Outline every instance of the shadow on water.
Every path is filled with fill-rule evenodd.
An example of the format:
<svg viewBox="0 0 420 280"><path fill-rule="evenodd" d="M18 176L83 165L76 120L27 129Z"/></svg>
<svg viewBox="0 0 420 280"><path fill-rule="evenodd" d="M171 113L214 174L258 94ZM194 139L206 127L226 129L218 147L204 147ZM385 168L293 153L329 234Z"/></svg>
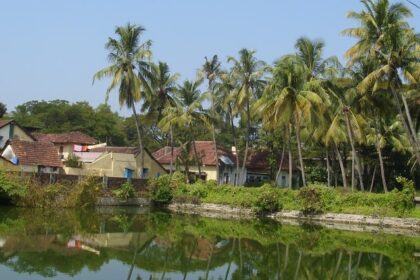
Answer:
<svg viewBox="0 0 420 280"><path fill-rule="evenodd" d="M286 225L265 219L248 221L215 219L135 208L106 208L87 210L0 208L0 275L6 275L13 279L29 274L37 279L75 277L79 279L117 279L108 272L118 273L118 279L420 279L420 238L333 230L310 224L299 226Z"/></svg>

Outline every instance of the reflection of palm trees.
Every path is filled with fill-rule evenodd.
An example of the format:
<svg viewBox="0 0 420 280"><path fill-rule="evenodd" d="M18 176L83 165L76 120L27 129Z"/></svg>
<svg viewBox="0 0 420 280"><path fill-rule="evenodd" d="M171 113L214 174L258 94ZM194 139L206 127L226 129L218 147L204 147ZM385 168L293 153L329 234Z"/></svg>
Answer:
<svg viewBox="0 0 420 280"><path fill-rule="evenodd" d="M337 262L335 268L332 279L335 279L337 276L339 270L339 266L340 267L343 254L343 253L340 249L340 251Z"/></svg>
<svg viewBox="0 0 420 280"><path fill-rule="evenodd" d="M230 259L227 270L225 276L225 280L229 279L228 278L228 277L230 270L233 258L233 254L235 249L236 241L236 239L233 239L232 242L233 242L231 251L229 255L229 259Z"/></svg>
<svg viewBox="0 0 420 280"><path fill-rule="evenodd" d="M301 264L302 255L302 251L299 250L299 255L298 259L295 273L294 278L296 280L298 276Z"/></svg>
<svg viewBox="0 0 420 280"><path fill-rule="evenodd" d="M192 249L188 260L188 264L192 263L191 262L192 257L197 247L198 242L196 241L198 240L194 239L194 245ZM185 280L187 276L188 270L189 269L186 269L183 276L183 280Z"/></svg>
<svg viewBox="0 0 420 280"><path fill-rule="evenodd" d="M132 272L134 268L135 261L138 254L139 253L141 253L144 249L148 247L151 242L155 239L155 236L152 237L147 241L143 244L143 246L138 249L139 242L140 236L140 234L138 234L136 245L136 247L133 258L131 267L130 268L129 273L127 277L127 280L130 280L131 278Z"/></svg>

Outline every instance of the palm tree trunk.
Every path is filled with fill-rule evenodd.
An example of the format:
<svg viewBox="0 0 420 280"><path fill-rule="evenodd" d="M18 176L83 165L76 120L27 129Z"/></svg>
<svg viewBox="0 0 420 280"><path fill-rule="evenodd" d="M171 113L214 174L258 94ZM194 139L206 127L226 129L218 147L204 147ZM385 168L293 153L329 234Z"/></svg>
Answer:
<svg viewBox="0 0 420 280"><path fill-rule="evenodd" d="M293 182L292 178L293 174L292 165L292 159L291 142L291 129L289 124L288 129L288 148L289 166L289 188L292 189L293 187Z"/></svg>
<svg viewBox="0 0 420 280"><path fill-rule="evenodd" d="M281 170L283 164L284 158L285 148L283 145L282 150L281 158L280 162L276 176L276 180L275 182L277 186L279 186L278 181L280 176Z"/></svg>
<svg viewBox="0 0 420 280"><path fill-rule="evenodd" d="M355 179L355 157L352 151L352 155L351 170L351 190L354 191Z"/></svg>
<svg viewBox="0 0 420 280"><path fill-rule="evenodd" d="M301 173L303 186L306 186L306 182L305 175L303 159L302 154L301 148L300 129L300 122L299 117L298 120L296 122L296 129L295 127L297 143L299 160L301 169Z"/></svg>
<svg viewBox="0 0 420 280"><path fill-rule="evenodd" d="M173 128L171 124L170 129L170 135L171 151L170 168L170 176L172 176L173 170L173 161L174 153L173 136Z"/></svg>
<svg viewBox="0 0 420 280"><path fill-rule="evenodd" d="M402 94L401 93L401 98L403 102L405 112L408 124L408 125L413 136L414 142L416 143L417 147L417 152L420 152L420 144L418 138L417 140L417 135L415 130L414 127L410 112L408 106L407 101L404 95ZM420 162L419 163L420 165Z"/></svg>
<svg viewBox="0 0 420 280"><path fill-rule="evenodd" d="M327 186L330 187L331 183L331 177L329 157L328 148L326 150L326 157L327 173Z"/></svg>
<svg viewBox="0 0 420 280"><path fill-rule="evenodd" d="M238 185L240 171L239 173L239 165L240 167L239 159L239 155L237 143L237 137L232 113L232 109L231 104L228 104L229 110L230 119L232 132L233 140L236 152L235 161L236 159L236 174L234 184L235 186Z"/></svg>
<svg viewBox="0 0 420 280"><path fill-rule="evenodd" d="M343 186L346 190L348 186L347 187L346 172L346 171L344 166L342 157L340 152L336 143L334 141L334 146L335 150L339 163L341 171L343 183Z"/></svg>
<svg viewBox="0 0 420 280"><path fill-rule="evenodd" d="M372 192L375 180L376 175L377 165L375 165L371 181L369 192Z"/></svg>
<svg viewBox="0 0 420 280"><path fill-rule="evenodd" d="M249 101L248 99L246 106L247 123L247 127L246 140L245 151L242 166L242 170L241 175L245 178L241 178L241 185L243 185L244 184L246 179L246 163L248 156L249 143L250 135L250 123L251 119L250 114L250 106Z"/></svg>
<svg viewBox="0 0 420 280"><path fill-rule="evenodd" d="M360 184L361 190L364 191L364 186L363 179L361 171L360 162L356 153L352 130L350 125L350 121L348 115L348 113L346 113L345 116L346 123L348 135L349 137L352 150L352 156L355 160L356 164L356 168L358 173Z"/></svg>
<svg viewBox="0 0 420 280"><path fill-rule="evenodd" d="M193 135L192 139L192 143L195 157L197 166L198 167L199 179L201 179L201 165L197 151L196 146L195 139Z"/></svg>
<svg viewBox="0 0 420 280"><path fill-rule="evenodd" d="M380 165L380 169L382 181L383 187L385 192L388 192L388 190L385 176L384 165L382 155L382 151L378 142L377 147L377 151Z"/></svg>
<svg viewBox="0 0 420 280"><path fill-rule="evenodd" d="M337 275L339 271L339 267L340 267L343 254L343 253L344 252L340 251L337 262L335 267L334 272L332 279L336 279Z"/></svg>
<svg viewBox="0 0 420 280"><path fill-rule="evenodd" d="M212 122L212 132L213 144L215 149L215 153L216 173L216 178L217 184L219 184L220 178L219 162L218 158L217 147L216 136L215 123L215 119L213 119ZM214 94L211 81L210 79L208 85L210 92L211 90L211 104L213 118L215 116L214 99Z"/></svg>
<svg viewBox="0 0 420 280"><path fill-rule="evenodd" d="M420 150L416 140L417 136L412 134L410 129L404 116L404 114L401 108L401 103L397 93L392 85L392 84L390 86L391 92L394 98L399 114L401 121L403 124L406 133L413 149L413 152L416 158L418 163L420 164Z"/></svg>
<svg viewBox="0 0 420 280"><path fill-rule="evenodd" d="M140 167L140 171L141 177L143 177L144 161L144 150L143 143L140 131L140 123L136 112L135 105L133 102L132 107L133 114L135 121L137 134L139 147L140 159L141 164Z"/></svg>
<svg viewBox="0 0 420 280"><path fill-rule="evenodd" d="M223 279L227 280L230 272L233 256L235 248L236 240L237 239L233 239L233 243L231 251L229 255L229 261L230 259L225 276L225 278Z"/></svg>

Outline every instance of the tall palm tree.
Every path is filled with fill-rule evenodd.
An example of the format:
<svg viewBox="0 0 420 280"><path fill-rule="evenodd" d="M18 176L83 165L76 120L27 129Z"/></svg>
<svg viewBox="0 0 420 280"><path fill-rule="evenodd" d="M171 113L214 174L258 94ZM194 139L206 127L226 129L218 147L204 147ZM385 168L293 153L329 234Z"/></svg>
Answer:
<svg viewBox="0 0 420 280"><path fill-rule="evenodd" d="M388 83L387 89L391 92L401 121L405 131L410 141L413 151L418 163L420 163L420 143L416 134L413 128L413 123L403 91L403 82L401 78L403 76L408 82L417 84L419 79L420 55L418 51L419 37L411 29L409 24L404 20L412 15L410 10L402 3L389 4L389 0L362 0L365 10L358 12L352 11L348 13L348 17L359 21L361 26L344 30L343 34L357 38L359 40L346 53L351 63L361 57L371 57L380 62L377 68L372 71L360 84L358 88L362 93L366 93L384 80Z"/></svg>
<svg viewBox="0 0 420 280"><path fill-rule="evenodd" d="M215 88L214 88L216 100L215 101L215 112L221 116L225 121L225 122L230 124L231 132L232 134L233 144L237 152L238 146L238 138L236 128L234 122L235 117L234 108L236 82L233 78L231 73L221 71L219 74L219 82L215 84ZM237 153L235 157L236 167L236 171L234 183L235 187L238 183L240 171L239 168L240 168L239 157Z"/></svg>
<svg viewBox="0 0 420 280"><path fill-rule="evenodd" d="M316 118L320 118L321 111L325 101L314 90L320 90L316 83L305 83L304 78L305 68L302 62L295 55L282 57L275 65L273 71L273 77L265 90L262 98L258 100L255 106L256 110L262 117L264 123L274 125L281 125L292 124L296 136L299 160L303 184L306 185L305 174L302 153L301 132L301 128L304 123L309 124ZM289 142L292 133L289 125ZM291 178L289 178L289 187L292 187L291 182ZM289 158L289 166L291 161L290 155ZM289 155L291 151L289 146Z"/></svg>
<svg viewBox="0 0 420 280"><path fill-rule="evenodd" d="M262 81L260 80L264 73L265 69L264 70L265 62L258 60L255 56L255 51L244 49L239 50L239 59L232 57L228 57L228 62L233 64L231 71L234 79L238 82L239 87L236 92L235 97L235 110L243 115L246 123L245 151L243 156L242 169L240 176L239 184L244 184L246 179L246 170L245 170L248 154L251 130L251 105L254 99L256 99L257 91L260 86Z"/></svg>
<svg viewBox="0 0 420 280"><path fill-rule="evenodd" d="M203 110L202 105L205 96L201 94L199 87L203 81L200 80L192 82L187 80L188 81L184 81L183 85L178 87L176 94L179 101L180 101L179 106L171 107L167 107L158 125L165 131L169 130L172 127L180 127L185 129L190 132L189 135L193 148L199 175L201 177L201 161L198 155L196 147L194 127L202 125L208 126L209 122L209 115Z"/></svg>
<svg viewBox="0 0 420 280"><path fill-rule="evenodd" d="M203 66L202 65L202 70L206 77L208 81L208 91L209 97L211 104L212 130L213 143L215 150L216 174L217 182L218 184L220 180L219 175L219 161L217 152L216 131L215 125L217 122L217 116L215 108L215 100L216 98L214 88L215 82L218 75L220 71L221 64L219 60L217 55L214 55L210 60L205 56L205 62Z"/></svg>
<svg viewBox="0 0 420 280"><path fill-rule="evenodd" d="M136 110L135 103L140 101L142 88L146 86L140 67L144 67L151 56L151 41L146 41L140 44L140 38L145 29L140 26L128 23L128 25L116 27L115 32L118 38L109 38L105 48L109 51L108 58L111 64L110 66L106 67L99 71L94 76L93 81L107 77L112 77L112 81L106 92L106 101L110 93L114 88L119 87L119 100L120 106L126 105L127 107L132 109L133 115L135 120L139 147L142 165L140 170L143 170L144 164L144 149L141 134L141 129Z"/></svg>
<svg viewBox="0 0 420 280"><path fill-rule="evenodd" d="M164 62L158 62L158 64L151 64L150 71L145 72L145 77L149 83L151 92L146 91L146 97L142 106L142 110L146 110L149 115L153 115L157 122L161 119L163 110L167 106L175 106L176 101L175 100L174 94L177 88L176 82L179 77L179 74L171 74L168 64Z"/></svg>

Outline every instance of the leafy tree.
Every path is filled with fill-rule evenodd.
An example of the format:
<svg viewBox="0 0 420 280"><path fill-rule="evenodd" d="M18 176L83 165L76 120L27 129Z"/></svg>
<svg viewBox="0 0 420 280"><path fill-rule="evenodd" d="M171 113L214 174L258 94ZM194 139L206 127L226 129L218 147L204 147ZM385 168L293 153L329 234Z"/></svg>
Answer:
<svg viewBox="0 0 420 280"><path fill-rule="evenodd" d="M0 118L2 118L7 112L7 108L5 104L0 102Z"/></svg>

